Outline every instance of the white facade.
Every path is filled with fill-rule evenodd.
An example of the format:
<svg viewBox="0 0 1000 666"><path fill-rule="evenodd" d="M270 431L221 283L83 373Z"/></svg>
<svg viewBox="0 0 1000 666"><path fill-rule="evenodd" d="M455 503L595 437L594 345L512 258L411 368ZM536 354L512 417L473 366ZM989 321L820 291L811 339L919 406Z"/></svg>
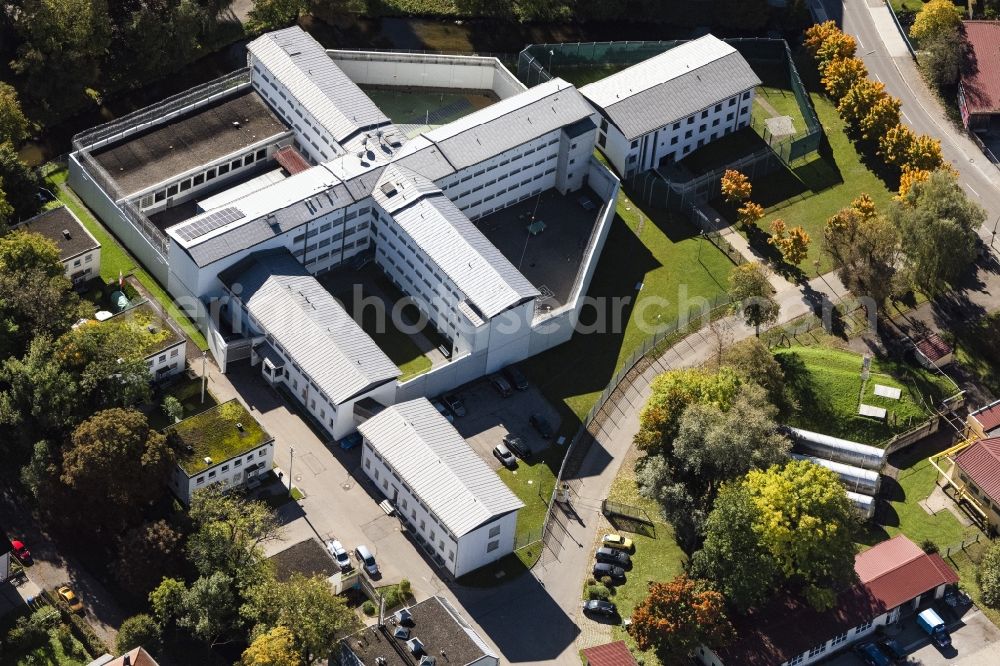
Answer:
<svg viewBox="0 0 1000 666"><path fill-rule="evenodd" d="M74 286L79 285L99 276L101 253L101 246L97 245L95 249L62 260L65 270L66 276L70 279Z"/></svg>
<svg viewBox="0 0 1000 666"><path fill-rule="evenodd" d="M195 491L217 485L228 491L241 487L253 479L263 476L272 469L274 456L274 441L271 439L262 445L247 450L224 461L218 461L213 465L195 474L189 474L179 464L175 465L170 482L171 491L185 506L189 506Z"/></svg>
<svg viewBox="0 0 1000 666"><path fill-rule="evenodd" d="M683 119L670 123L630 141L626 139L622 132L606 118L601 119L597 142L599 147L620 174L629 177L641 172L681 160L691 152L723 136L748 126L750 122L754 90L749 89L692 114Z"/></svg>
<svg viewBox="0 0 1000 666"><path fill-rule="evenodd" d="M395 507L398 514L441 564L456 578L497 560L514 551L517 515L523 505L449 423L424 397L390 407L363 423L359 429L364 437L362 456L362 470Z"/></svg>
<svg viewBox="0 0 1000 666"><path fill-rule="evenodd" d="M147 356L145 360L151 376L155 380L160 380L183 372L186 366L186 338L182 338L180 341L169 347L165 348Z"/></svg>

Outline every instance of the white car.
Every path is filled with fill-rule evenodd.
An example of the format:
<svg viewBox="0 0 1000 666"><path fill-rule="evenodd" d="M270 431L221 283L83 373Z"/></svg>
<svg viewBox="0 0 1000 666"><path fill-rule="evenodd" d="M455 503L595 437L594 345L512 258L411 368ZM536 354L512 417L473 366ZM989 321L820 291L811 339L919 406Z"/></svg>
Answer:
<svg viewBox="0 0 1000 666"><path fill-rule="evenodd" d="M338 540L329 540L326 545L327 549L330 554L336 561L342 571L349 570L352 566L348 552L346 550Z"/></svg>

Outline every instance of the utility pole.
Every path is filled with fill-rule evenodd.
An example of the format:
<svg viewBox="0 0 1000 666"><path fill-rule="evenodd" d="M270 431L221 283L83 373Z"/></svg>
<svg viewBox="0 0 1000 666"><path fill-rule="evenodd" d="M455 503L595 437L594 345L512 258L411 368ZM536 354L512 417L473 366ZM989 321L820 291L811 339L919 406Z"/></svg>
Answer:
<svg viewBox="0 0 1000 666"><path fill-rule="evenodd" d="M202 376L201 399L201 403L204 404L205 400L206 387L207 381L207 373L206 369L207 361L207 351L203 351L203 355Z"/></svg>
<svg viewBox="0 0 1000 666"><path fill-rule="evenodd" d="M289 478L288 483L288 488L289 496L293 495L292 494L292 484L293 480L292 471L294 459L294 447L290 447L290 461L288 473Z"/></svg>

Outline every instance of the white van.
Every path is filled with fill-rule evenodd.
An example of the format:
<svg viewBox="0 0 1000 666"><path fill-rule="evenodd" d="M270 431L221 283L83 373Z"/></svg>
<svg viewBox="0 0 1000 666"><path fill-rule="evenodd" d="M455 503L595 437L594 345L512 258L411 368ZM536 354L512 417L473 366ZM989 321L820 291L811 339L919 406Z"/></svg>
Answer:
<svg viewBox="0 0 1000 666"><path fill-rule="evenodd" d="M355 555L362 566L369 576L375 577L380 573L375 558L365 544L356 546Z"/></svg>

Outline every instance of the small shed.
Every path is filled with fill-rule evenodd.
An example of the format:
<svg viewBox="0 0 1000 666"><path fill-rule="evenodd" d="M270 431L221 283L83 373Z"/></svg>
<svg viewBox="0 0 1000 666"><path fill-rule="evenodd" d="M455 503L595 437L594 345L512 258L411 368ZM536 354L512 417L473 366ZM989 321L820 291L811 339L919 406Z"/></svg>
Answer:
<svg viewBox="0 0 1000 666"><path fill-rule="evenodd" d="M932 332L914 343L917 359L920 364L927 368L931 369L949 364L954 360L954 349L936 333Z"/></svg>
<svg viewBox="0 0 1000 666"><path fill-rule="evenodd" d="M623 640L610 643L587 648L582 651L585 661L588 666L637 666L637 662Z"/></svg>

